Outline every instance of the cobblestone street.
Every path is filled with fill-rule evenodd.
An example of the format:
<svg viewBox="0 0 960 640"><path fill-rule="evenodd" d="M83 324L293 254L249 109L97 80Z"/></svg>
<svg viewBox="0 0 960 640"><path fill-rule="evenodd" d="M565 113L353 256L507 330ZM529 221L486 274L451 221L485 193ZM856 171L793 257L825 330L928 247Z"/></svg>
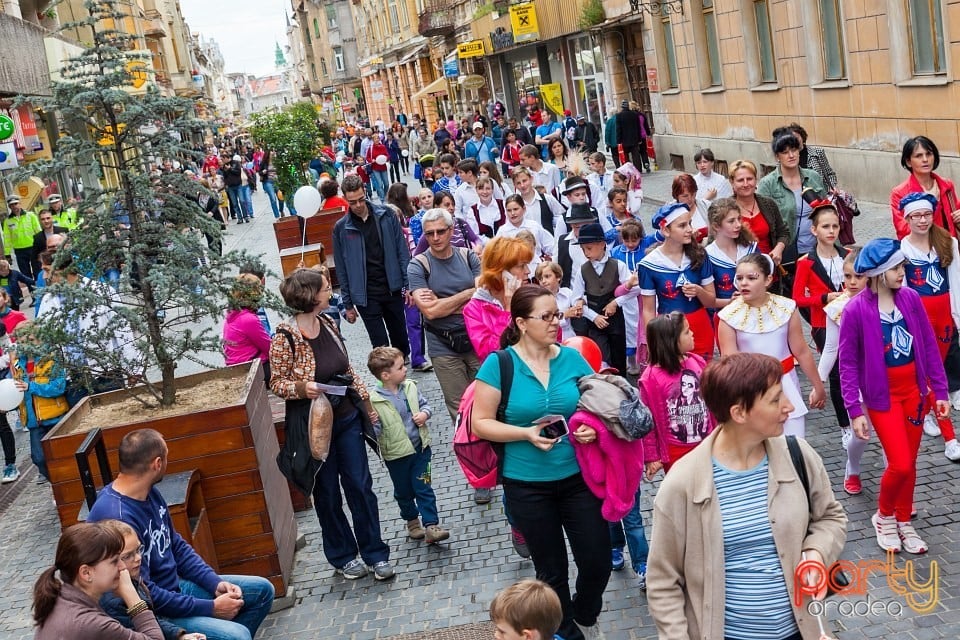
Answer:
<svg viewBox="0 0 960 640"><path fill-rule="evenodd" d="M298 523L307 545L297 553L293 575L296 605L268 617L257 638L300 640L319 638L372 639L486 621L488 605L496 591L521 578L534 576L533 563L514 555L498 489L491 505L477 506L449 447L453 433L434 374L412 373L436 414L430 425L435 438L432 471L442 523L452 531L448 543L430 546L408 540L383 463L372 458L371 463L384 533L398 577L383 584L368 578L350 582L335 576L322 555L316 514L308 511L298 514ZM910 608L897 583L878 572L869 576L869 600L883 604L864 616L847 605L828 610L832 630L843 640L887 638L957 638L960 627L960 519L957 508L960 467L944 459L942 439L925 437L921 448L916 496L917 527L931 548L927 556L897 558L897 566L903 568L905 558L913 562L915 581L926 582L932 562L938 563L937 604L931 613L920 615ZM29 460L27 433L17 433L18 463L23 475L18 482L0 488L0 638L14 640L32 638L30 606L32 584L40 572L51 563L59 530L49 485L35 484L36 472ZM850 520L844 560L882 560L868 517L875 511L883 460L875 440L863 457L863 494L851 497L842 492L843 458L830 403L826 411L810 411L807 429L809 440L823 457L838 496ZM612 575L599 623L609 640L657 638L643 595L629 569ZM229 226L225 246L262 253L268 267L279 273L279 260L270 226L273 220L262 191L254 195L256 218L251 226ZM859 241L891 233L889 206L862 203L863 215L855 221ZM673 171L644 175L646 226L656 201L668 200ZM343 323L343 330L357 370L365 373L369 342L361 323ZM655 485L647 484L644 514L649 537L651 500ZM864 597L833 598L830 603L857 602ZM276 288L275 277L267 285Z"/></svg>

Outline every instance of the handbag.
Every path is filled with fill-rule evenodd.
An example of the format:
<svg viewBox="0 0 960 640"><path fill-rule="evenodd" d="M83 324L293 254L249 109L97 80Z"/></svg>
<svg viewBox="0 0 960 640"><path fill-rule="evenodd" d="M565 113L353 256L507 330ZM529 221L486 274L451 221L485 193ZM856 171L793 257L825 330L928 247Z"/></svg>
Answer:
<svg viewBox="0 0 960 640"><path fill-rule="evenodd" d="M789 435L785 437L791 459L799 480L804 488L809 511L811 507L809 481L806 470L803 454L798 442L796 436ZM842 571L833 572L832 580L828 580L827 589L825 598L836 595L837 591L833 588L834 584L838 586L843 590L850 586L850 577L846 572Z"/></svg>
<svg viewBox="0 0 960 640"><path fill-rule="evenodd" d="M843 245L851 245L856 243L853 231L853 218L860 214L859 210L856 206L856 202L851 195L841 192L833 197L833 203L840 220L840 229L838 237L839 242Z"/></svg>

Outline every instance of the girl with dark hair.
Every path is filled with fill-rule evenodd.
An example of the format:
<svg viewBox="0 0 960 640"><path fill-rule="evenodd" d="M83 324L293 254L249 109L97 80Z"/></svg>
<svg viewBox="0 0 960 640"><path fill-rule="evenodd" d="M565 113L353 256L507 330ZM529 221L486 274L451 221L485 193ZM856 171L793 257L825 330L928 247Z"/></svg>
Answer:
<svg viewBox="0 0 960 640"><path fill-rule="evenodd" d="M784 434L805 437L805 417L807 409L803 401L795 368L797 362L813 386L808 403L817 409L825 405L825 390L817 371L815 362L804 337L796 302L791 299L769 293L768 288L772 282L773 260L764 254L752 253L742 258L738 263L735 283L740 295L719 312L718 343L723 356L740 352L769 354L781 361L783 390L793 407L784 427Z"/></svg>
<svg viewBox="0 0 960 640"><path fill-rule="evenodd" d="M957 240L949 235L947 231L933 223L936 201L930 194L912 192L900 201L901 214L909 226L909 233L901 240L900 247L906 259L906 284L919 294L934 333L947 378L951 401L960 403L960 346L958 342L958 327L960 323L960 257ZM938 420L932 412L925 415L924 430L930 436L942 435L945 443L945 456L953 462L960 461L960 444L956 441L954 428L950 417Z"/></svg>
<svg viewBox="0 0 960 640"><path fill-rule="evenodd" d="M567 164L569 159L569 151L563 138L557 138L550 142L548 147L549 155L548 161L556 166L561 171L561 176L566 177Z"/></svg>
<svg viewBox="0 0 960 640"><path fill-rule="evenodd" d="M726 177L714 171L715 157L711 149L705 147L694 154L694 161L698 170L694 177L697 186L696 197L699 201L705 202L708 206L716 200L733 196L732 188Z"/></svg>
<svg viewBox="0 0 960 640"><path fill-rule="evenodd" d="M75 640L163 640L164 636L154 614L138 593L120 557L124 544L123 535L102 523L80 523L64 529L58 543L54 565L43 572L34 585L33 604L34 618L37 624L35 640L58 640L68 637ZM99 603L101 596L112 591L122 598L135 630L128 629L101 609Z"/></svg>
<svg viewBox="0 0 960 640"><path fill-rule="evenodd" d="M694 336L689 323L681 312L676 311L654 318L646 329L649 363L638 383L642 400L652 411L655 428L645 437L644 450L651 452L646 463L646 476L651 479L661 468L668 472L674 463L689 452L713 430L715 423L700 394L700 377L707 363L702 357L692 352Z"/></svg>
<svg viewBox="0 0 960 640"><path fill-rule="evenodd" d="M386 202L396 207L402 215L401 222L403 226L407 226L407 221L417 213L409 198L407 184L400 182L395 182L388 188Z"/></svg>
<svg viewBox="0 0 960 640"><path fill-rule="evenodd" d="M509 186L504 184L504 180L495 162L491 161L486 161L479 164L478 171L478 178L489 178L493 183L493 190L494 198L502 200L511 193Z"/></svg>
<svg viewBox="0 0 960 640"><path fill-rule="evenodd" d="M904 144L901 156L901 166L910 173L907 179L892 190L890 198L891 214L893 223L898 239L902 239L909 231L909 226L900 213L899 206L901 199L910 193L926 193L934 197L937 201L932 223L947 230L951 236L957 237L957 229L960 222L960 202L953 182L935 172L939 165L940 159L939 150L932 140L923 135L908 139Z"/></svg>
<svg viewBox="0 0 960 640"><path fill-rule="evenodd" d="M477 373L473 417L476 436L505 444L501 461L506 506L527 541L538 577L554 588L562 603L563 621L557 633L569 640L595 636L597 620L603 604L602 596L611 572L609 528L601 513L601 501L587 488L569 438L581 443L595 442L597 433L586 425L559 439L543 436L541 419L550 413L568 419L576 410L580 394L576 381L594 371L576 350L555 344L561 316L554 295L543 287L528 285L515 292L510 307L511 318L500 342L511 359L514 374L509 399L501 422L496 415L501 393L500 356L491 353ZM569 579L566 534L577 566L576 596L572 597Z"/></svg>
<svg viewBox="0 0 960 640"><path fill-rule="evenodd" d="M692 215L686 204L673 203L662 206L653 217L653 225L664 238L663 243L646 255L639 265L638 271L642 310L643 326L647 325L656 315L676 310L686 314L694 333L695 346L693 351L706 360L712 358L714 345L712 325L706 310L715 305L714 277L704 249L694 241L694 231L691 224Z"/></svg>
<svg viewBox="0 0 960 640"><path fill-rule="evenodd" d="M734 198L722 198L714 201L708 209L711 242L707 245L705 250L713 272L716 295L715 308L721 308L729 304L735 292L734 282L737 262L746 255L758 251L758 242L747 225L743 224L741 210Z"/></svg>

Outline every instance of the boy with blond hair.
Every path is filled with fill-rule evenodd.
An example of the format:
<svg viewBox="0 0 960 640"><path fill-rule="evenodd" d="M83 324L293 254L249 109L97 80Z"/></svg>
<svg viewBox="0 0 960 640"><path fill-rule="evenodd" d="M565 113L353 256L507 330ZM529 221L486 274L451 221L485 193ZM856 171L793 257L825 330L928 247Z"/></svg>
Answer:
<svg viewBox="0 0 960 640"><path fill-rule="evenodd" d="M563 640L555 635L562 621L563 616L561 604L558 595L543 581L532 579L525 579L506 588L498 593L491 603L489 612L496 629L495 634L496 640Z"/></svg>
<svg viewBox="0 0 960 640"><path fill-rule="evenodd" d="M377 347L372 350L368 358L368 368L378 381L377 386L370 390L370 401L379 418L379 425L375 426L381 455L386 465L394 487L394 495L407 526L408 538L415 540L424 540L430 545L449 538L449 532L439 525L435 494L431 485L431 459L430 436L426 425L432 414L430 407L414 381L407 379L407 369L403 352L393 347Z"/></svg>

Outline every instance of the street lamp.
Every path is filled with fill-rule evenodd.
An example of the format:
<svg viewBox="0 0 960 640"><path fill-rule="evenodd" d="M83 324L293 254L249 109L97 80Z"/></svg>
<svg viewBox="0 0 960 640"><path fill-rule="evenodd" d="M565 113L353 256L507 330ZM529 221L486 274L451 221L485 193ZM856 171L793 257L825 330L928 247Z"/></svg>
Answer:
<svg viewBox="0 0 960 640"><path fill-rule="evenodd" d="M642 0L630 0L630 7L632 12L636 12L643 11L655 16L673 13L684 14L682 0L647 0L647 3Z"/></svg>

